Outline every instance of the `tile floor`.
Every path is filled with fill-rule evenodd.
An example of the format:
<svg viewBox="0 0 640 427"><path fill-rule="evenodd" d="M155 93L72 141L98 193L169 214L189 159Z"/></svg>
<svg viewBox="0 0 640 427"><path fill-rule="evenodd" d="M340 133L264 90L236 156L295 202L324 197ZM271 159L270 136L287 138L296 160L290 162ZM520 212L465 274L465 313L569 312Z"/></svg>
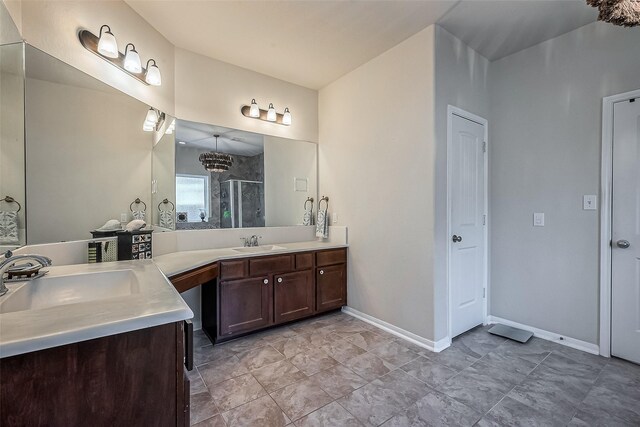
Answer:
<svg viewBox="0 0 640 427"><path fill-rule="evenodd" d="M417 426L448 425L509 426L640 426L640 366L615 359L607 359L535 338L523 345L488 334L487 327L479 327L455 339L451 347L440 353L432 353L345 314L334 313L259 333L213 347L205 335L200 331L195 334L194 359L197 366L191 373L191 422L199 427L272 426Z"/></svg>

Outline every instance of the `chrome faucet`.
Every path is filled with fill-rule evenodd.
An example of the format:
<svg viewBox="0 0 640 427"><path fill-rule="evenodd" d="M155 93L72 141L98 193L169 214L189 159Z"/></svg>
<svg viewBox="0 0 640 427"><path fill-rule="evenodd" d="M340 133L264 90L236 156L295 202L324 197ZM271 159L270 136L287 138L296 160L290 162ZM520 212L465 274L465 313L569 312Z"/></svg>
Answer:
<svg viewBox="0 0 640 427"><path fill-rule="evenodd" d="M18 262L24 260L32 260L37 262L42 265L42 267L50 266L52 263L51 259L45 256L32 254L17 255L13 255L11 251L7 251L4 256L6 257L0 263L0 296L6 294L8 290L4 283L4 275L7 270L13 266Z"/></svg>
<svg viewBox="0 0 640 427"><path fill-rule="evenodd" d="M249 240L249 246L255 247L259 246L259 242L258 239L262 236L252 235Z"/></svg>

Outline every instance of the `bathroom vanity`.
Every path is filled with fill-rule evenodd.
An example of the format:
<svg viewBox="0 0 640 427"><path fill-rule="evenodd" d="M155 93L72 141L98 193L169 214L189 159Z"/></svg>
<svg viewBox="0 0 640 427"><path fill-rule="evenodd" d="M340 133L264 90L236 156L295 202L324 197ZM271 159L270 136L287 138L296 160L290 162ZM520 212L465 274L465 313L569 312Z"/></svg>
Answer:
<svg viewBox="0 0 640 427"><path fill-rule="evenodd" d="M210 250L209 259L219 257L216 261L192 268L182 267L187 270L176 274L168 274L176 289L182 292L202 284L202 328L214 343L225 341L255 331L340 308L347 304L347 248L343 246L332 247L326 244L315 242L302 242L293 244L284 244L266 254L258 252L245 255L241 252L231 255L232 249ZM157 261L161 268L169 268L168 264L173 257L187 255L183 253L160 256Z"/></svg>
<svg viewBox="0 0 640 427"><path fill-rule="evenodd" d="M39 425L63 426L86 425L138 425L177 426L189 425L189 386L184 364L192 360L191 329L184 321L193 317L192 312L153 262L149 260L98 264L84 264L49 267L49 274L34 280L8 284L9 291L0 302L0 426Z"/></svg>

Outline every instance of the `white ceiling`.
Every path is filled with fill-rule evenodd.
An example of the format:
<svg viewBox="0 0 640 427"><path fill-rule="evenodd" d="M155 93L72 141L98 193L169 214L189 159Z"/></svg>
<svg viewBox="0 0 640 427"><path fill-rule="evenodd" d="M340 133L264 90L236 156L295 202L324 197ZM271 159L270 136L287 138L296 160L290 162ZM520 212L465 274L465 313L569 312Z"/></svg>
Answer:
<svg viewBox="0 0 640 427"><path fill-rule="evenodd" d="M139 0L124 0L138 13L176 46L280 79L314 89L323 87L430 25L437 22L487 58L494 60L560 35L594 21L598 13L583 0L447 0L401 0L375 1L371 0L247 1Z"/></svg>
<svg viewBox="0 0 640 427"><path fill-rule="evenodd" d="M534 0L500 1L467 0L460 3L439 20L438 24L459 38L469 46L490 60L495 60L553 38L595 21L597 17L597 10L587 5L585 0Z"/></svg>
<svg viewBox="0 0 640 427"><path fill-rule="evenodd" d="M230 154L246 156L254 156L263 153L264 150L263 135L254 133L207 124L182 120L177 120L176 124L175 135L176 143L184 142L187 144L180 144L184 147L201 148L209 150L216 150L216 141L214 135L221 135L218 139L218 147L217 151Z"/></svg>
<svg viewBox="0 0 640 427"><path fill-rule="evenodd" d="M176 46L280 79L314 89L323 87L437 21L457 1L243 1L125 0L132 8Z"/></svg>

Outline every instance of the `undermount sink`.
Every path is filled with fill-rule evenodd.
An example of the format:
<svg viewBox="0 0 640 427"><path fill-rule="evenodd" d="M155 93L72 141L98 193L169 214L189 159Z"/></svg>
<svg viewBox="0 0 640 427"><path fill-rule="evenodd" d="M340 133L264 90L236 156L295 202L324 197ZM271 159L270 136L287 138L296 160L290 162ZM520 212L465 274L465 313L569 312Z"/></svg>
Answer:
<svg viewBox="0 0 640 427"><path fill-rule="evenodd" d="M124 297L140 292L138 279L132 270L114 270L98 272L82 273L58 276L45 276L25 283L2 299L0 299L0 314L29 310L37 310L57 306L79 303L92 302L118 297Z"/></svg>
<svg viewBox="0 0 640 427"><path fill-rule="evenodd" d="M242 253L256 253L267 252L277 250L282 250L286 248L280 246L274 245L261 245L262 246L232 248L234 251Z"/></svg>

